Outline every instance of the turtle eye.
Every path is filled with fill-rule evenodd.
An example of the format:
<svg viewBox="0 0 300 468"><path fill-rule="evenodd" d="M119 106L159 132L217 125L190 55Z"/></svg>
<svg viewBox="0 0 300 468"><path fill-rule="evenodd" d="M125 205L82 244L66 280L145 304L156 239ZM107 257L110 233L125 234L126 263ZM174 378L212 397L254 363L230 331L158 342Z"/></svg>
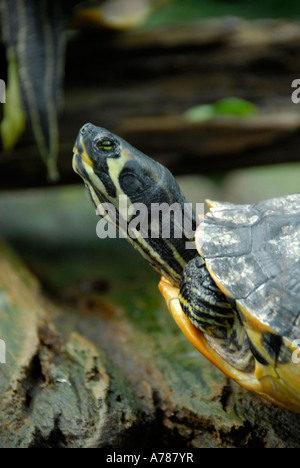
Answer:
<svg viewBox="0 0 300 468"><path fill-rule="evenodd" d="M98 140L96 143L97 148L101 150L102 151L106 152L111 151L114 147L114 143L112 140L108 139L104 139L102 140Z"/></svg>

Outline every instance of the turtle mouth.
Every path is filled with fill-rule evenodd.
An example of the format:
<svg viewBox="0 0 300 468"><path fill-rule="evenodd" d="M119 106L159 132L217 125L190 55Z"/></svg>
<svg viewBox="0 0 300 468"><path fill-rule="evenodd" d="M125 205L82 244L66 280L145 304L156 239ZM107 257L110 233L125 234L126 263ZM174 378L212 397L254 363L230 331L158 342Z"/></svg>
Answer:
<svg viewBox="0 0 300 468"><path fill-rule="evenodd" d="M72 166L74 171L79 175L81 175L79 168L80 163L81 159L76 146L74 146L73 151L73 155Z"/></svg>
<svg viewBox="0 0 300 468"><path fill-rule="evenodd" d="M83 140L81 134L79 134L75 143L73 150L73 159L72 163L73 169L78 175L84 178L85 178L87 177L87 173L85 167L88 168L93 168L94 164L92 160L89 156L85 148Z"/></svg>
<svg viewBox="0 0 300 468"><path fill-rule="evenodd" d="M85 178L87 177L87 174L84 166L84 162L82 158L82 155L79 154L77 147L74 147L73 159L72 164L73 169L80 177Z"/></svg>

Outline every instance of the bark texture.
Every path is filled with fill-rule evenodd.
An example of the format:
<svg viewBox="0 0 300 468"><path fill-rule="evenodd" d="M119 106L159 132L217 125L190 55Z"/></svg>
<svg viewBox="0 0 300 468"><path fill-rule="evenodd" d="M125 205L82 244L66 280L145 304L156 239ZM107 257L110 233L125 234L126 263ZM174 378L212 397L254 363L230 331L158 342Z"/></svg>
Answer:
<svg viewBox="0 0 300 468"><path fill-rule="evenodd" d="M141 280L140 284L134 283L131 270L123 282L114 277L76 283L70 282L69 287L48 286L48 294L11 249L2 244L0 250L0 324L0 337L6 341L7 363L0 365L0 447L134 447L155 448L242 447L300 447L300 416L276 407L247 392L228 379L193 349L173 323L159 294L155 294L156 275L144 269L139 260L131 259L132 267ZM117 251L112 259L118 268Z"/></svg>

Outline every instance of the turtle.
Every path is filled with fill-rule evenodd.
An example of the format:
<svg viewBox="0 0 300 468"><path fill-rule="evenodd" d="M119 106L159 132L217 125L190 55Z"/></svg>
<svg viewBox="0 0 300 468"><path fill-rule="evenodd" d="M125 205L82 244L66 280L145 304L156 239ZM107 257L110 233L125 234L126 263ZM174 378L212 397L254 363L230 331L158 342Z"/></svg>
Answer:
<svg viewBox="0 0 300 468"><path fill-rule="evenodd" d="M207 201L208 211L198 219L188 204L175 179L168 169L135 148L118 136L103 128L88 123L81 128L74 147L73 168L82 178L97 212L110 222L114 223L135 247L161 275L159 287L174 320L192 344L217 367L229 377L248 390L277 405L294 412L300 413L300 372L298 342L300 331L300 194L292 194L254 204L238 205L227 202ZM143 215L143 228L138 231L134 216L136 210L121 211L119 200L124 196L129 207L146 207L147 213L153 215L152 207L168 206L170 211L154 217ZM169 235L164 235L164 229L167 219L170 226Z"/></svg>

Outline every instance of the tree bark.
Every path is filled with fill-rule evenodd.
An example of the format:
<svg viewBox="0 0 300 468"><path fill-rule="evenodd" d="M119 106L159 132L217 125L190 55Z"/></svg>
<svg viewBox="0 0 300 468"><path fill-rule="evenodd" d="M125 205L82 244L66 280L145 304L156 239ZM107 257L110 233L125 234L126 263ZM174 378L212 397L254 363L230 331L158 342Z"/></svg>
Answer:
<svg viewBox="0 0 300 468"><path fill-rule="evenodd" d="M35 277L8 247L2 244L0 248L0 298L2 306L0 310L0 336L6 343L6 364L0 364L0 447L65 448L86 447L166 448L235 447L300 447L300 416L278 408L241 388L228 379L198 353L192 347L175 326L154 286L158 276L144 268L137 258L131 256L132 267L141 280L141 284L132 283L132 272L119 284L117 278L113 284L97 281L84 283L84 294L82 286L73 282L66 288L57 285L45 292ZM99 252L104 262L113 253L107 248ZM117 259L119 252L115 252L110 261L120 270ZM44 266L45 272L51 270L51 262ZM91 272L85 271L86 279ZM128 261L126 254L122 261Z"/></svg>

